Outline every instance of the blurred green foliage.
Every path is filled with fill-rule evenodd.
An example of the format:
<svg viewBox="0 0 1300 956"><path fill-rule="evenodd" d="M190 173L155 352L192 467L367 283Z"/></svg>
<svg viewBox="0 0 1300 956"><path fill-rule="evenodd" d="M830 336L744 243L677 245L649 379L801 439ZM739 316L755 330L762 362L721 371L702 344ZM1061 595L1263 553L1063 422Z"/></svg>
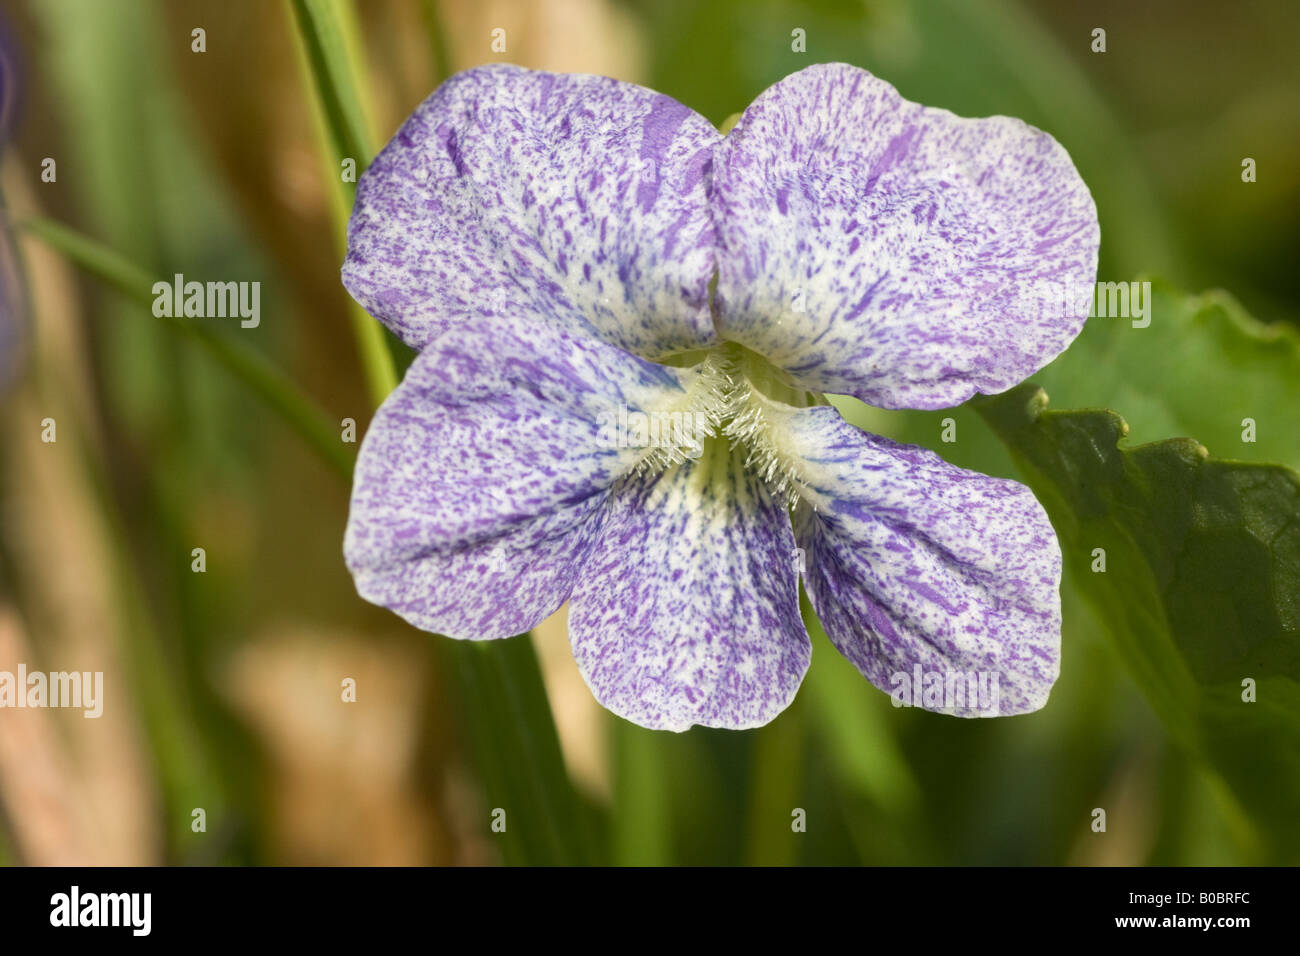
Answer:
<svg viewBox="0 0 1300 956"><path fill-rule="evenodd" d="M554 779L559 754L546 727L528 744L536 681L513 689L491 654L510 653L522 673L536 667L520 649L457 647L434 657L423 634L398 638L441 689L458 668L479 674L422 718L424 745L454 733L456 751L476 753L484 805L526 804L541 813L497 849L509 861L723 864L1038 864L1099 861L1212 864L1296 858L1284 802L1255 808L1250 824L1220 774L1249 778L1279 758L1270 735L1291 725L1238 725L1229 745L1208 754L1168 722L1170 708L1146 702L1166 663L1152 655L1137 669L1119 640L1157 641L1162 635L1118 630L1114 606L1090 597L1068 561L1061 678L1043 712L995 721L964 721L893 706L834 651L810 615L814 665L792 709L757 732L652 733L611 718L613 796L608 804ZM1198 132L1177 79L1205 62L1141 41L1161 28L1115 3L1095 11L1110 26L1111 53L1092 56L1083 16L1060 5L1035 9L1002 0L618 0L637 26L648 60L645 81L721 123L771 83L812 62L842 60L873 70L913 99L968 115L1014 114L1049 131L1067 147L1097 200L1103 233L1101 279L1118 281L1154 271L1193 291L1218 282L1237 291L1260 317L1293 320L1300 293L1293 270L1300 149L1288 138L1300 93L1278 98L1267 78L1216 71L1230 102L1279 104L1272 114L1222 112L1223 124ZM264 415L250 393L182 339L110 293L96 295L90 339L103 428L111 438L98 469L102 505L120 530L119 577L133 616L134 675L165 800L169 861L276 862L266 743L218 690L220 661L283 616L392 634L394 623L353 597L339 554L347 491ZM266 321L249 336L254 348L294 372L335 416L365 419L370 407L337 273L337 247L315 222L285 224L290 178L269 168L277 130L249 104L283 93L299 113L311 112L311 85L274 67L294 54L294 5L42 0L21 6L41 44L30 82L64 138L56 213L158 275L211 273L264 280ZM1150 329L1096 319L1073 348L1038 377L1056 408L1113 407L1142 441L1190 435L1219 456L1300 464L1294 350L1241 330L1226 299L1197 301L1160 286ZM1047 484L1021 467L974 410L888 414L844 401L844 413L863 427L930 447L961 466ZM367 137L363 94L349 94L323 110L336 153ZM200 16L209 26L219 78L196 81L182 62L191 24ZM1290 4L1247 3L1262 33L1281 34L1296 21ZM438 63L459 57L437 23L438 3L422 0L419 13ZM189 807L207 805L216 838L196 852L188 835ZM205 577L188 573L193 540L225 534ZM1173 78L1134 105L1125 94L1125 62L1136 76ZM495 712L463 692L476 679L519 707ZM362 36L388 19L389 5L365 3L356 22ZM1185 129L1149 130L1162 102L1179 109ZM1238 179L1241 155L1259 155L1261 180L1247 188ZM1217 4L1193 5L1202 35L1219 31ZM1089 830L1092 808L1109 807L1111 831L1104 839ZM441 774L428 773L421 798L442 809ZM1260 422L1258 444L1242 446L1239 421L1252 413ZM380 59L365 90L398 85ZM958 442L940 443L940 420L956 419ZM792 29L807 31L807 54L792 52ZM321 15L330 5L300 1L297 14ZM791 830L794 808L806 812L806 833ZM1113 575L1117 589L1143 585ZM1184 162L1178 144L1198 147Z"/></svg>

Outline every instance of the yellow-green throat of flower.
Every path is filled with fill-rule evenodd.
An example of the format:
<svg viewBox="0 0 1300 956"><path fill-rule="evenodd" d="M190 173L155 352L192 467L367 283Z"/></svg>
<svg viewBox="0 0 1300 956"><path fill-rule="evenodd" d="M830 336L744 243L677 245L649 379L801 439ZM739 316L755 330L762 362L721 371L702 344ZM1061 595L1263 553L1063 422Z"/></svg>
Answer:
<svg viewBox="0 0 1300 956"><path fill-rule="evenodd" d="M799 456L785 448L779 437L789 431L776 426L800 409L827 403L824 395L798 387L788 374L757 353L733 341L709 349L680 353L661 360L661 364L690 369L697 376L672 408L656 409L655 414L667 420L692 422L696 431L684 441L659 441L646 450L634 469L640 475L679 467L688 459L694 459L698 482L724 478L726 470L737 465L763 480L771 493L792 507L800 500L802 488L798 466Z"/></svg>

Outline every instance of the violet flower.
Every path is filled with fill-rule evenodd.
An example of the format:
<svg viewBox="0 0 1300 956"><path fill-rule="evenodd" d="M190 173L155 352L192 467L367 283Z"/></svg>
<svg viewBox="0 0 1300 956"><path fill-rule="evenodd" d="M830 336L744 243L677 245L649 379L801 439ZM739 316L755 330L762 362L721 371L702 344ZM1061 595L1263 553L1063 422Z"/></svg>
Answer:
<svg viewBox="0 0 1300 956"><path fill-rule="evenodd" d="M647 728L758 727L789 705L811 661L798 598L799 575L832 643L877 687L895 692L898 674L984 674L997 680L996 714L1017 714L1043 707L1060 666L1059 545L1043 510L1025 486L954 468L931 452L867 434L845 422L823 395L842 393L885 408L935 409L1014 386L1054 358L1081 331L1088 304L1064 309L1052 289L1080 289L1094 282L1099 233L1094 203L1066 153L1050 136L1011 118L966 119L904 101L890 85L848 64L805 68L762 93L727 135L670 97L606 78L487 66L454 76L422 104L360 180L343 280L356 299L419 353L401 385L380 408L360 449L344 552L360 594L423 629L463 639L497 639L526 631L568 601L572 652L593 693L606 708ZM969 716L991 712L975 702L923 701L926 707ZM638 441L614 433L635 420Z"/></svg>

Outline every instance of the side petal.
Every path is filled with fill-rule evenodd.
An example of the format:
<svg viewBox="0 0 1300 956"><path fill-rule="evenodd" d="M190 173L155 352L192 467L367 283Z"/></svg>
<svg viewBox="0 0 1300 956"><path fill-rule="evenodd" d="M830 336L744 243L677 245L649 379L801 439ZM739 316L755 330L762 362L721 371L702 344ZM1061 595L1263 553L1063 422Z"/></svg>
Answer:
<svg viewBox="0 0 1300 956"><path fill-rule="evenodd" d="M901 697L901 702L965 716L1022 714L1042 707L1059 672L1061 555L1054 530L1033 494L1022 484L958 469L928 450L866 434L844 421L834 409L825 406L791 413L779 425L782 446L804 458L802 500L795 520L796 536L807 553L806 589L832 643L878 688ZM928 697L936 680L946 687L951 679L967 692Z"/></svg>
<svg viewBox="0 0 1300 956"><path fill-rule="evenodd" d="M562 327L580 328L646 358L713 344L708 288L715 267L714 234L705 186L719 134L708 121L670 98L638 86L599 76L537 72L502 64L475 68L453 76L422 103L361 177L350 225L342 280L355 299L416 350L452 322L514 306Z"/></svg>
<svg viewBox="0 0 1300 956"><path fill-rule="evenodd" d="M716 153L713 186L720 232L718 287L719 333L765 355L812 390L853 395L878 407L931 409L955 405L978 393L995 393L1021 382L1065 349L1080 331L1091 306L1100 233L1094 202L1065 150L1049 135L1012 118L967 119L906 101L887 83L845 63L809 67L771 86L750 105Z"/></svg>
<svg viewBox="0 0 1300 956"><path fill-rule="evenodd" d="M569 624L574 655L582 674L599 702L614 713L647 728L683 731L694 725L738 729L767 724L792 701L810 662L810 644L799 613L793 537L785 507L772 499L719 439L700 459L648 478L628 479L610 497L604 527L571 598Z"/></svg>
<svg viewBox="0 0 1300 956"><path fill-rule="evenodd" d="M500 638L526 630L561 606L599 529L604 499L614 480L634 466L645 449L620 443L614 431L620 404L639 413L671 406L687 396L697 372L659 367L580 333L559 331L517 319L486 316L462 329L446 332L430 341L376 415L364 439L356 467L344 551L361 597L389 608L422 629L464 639Z"/></svg>

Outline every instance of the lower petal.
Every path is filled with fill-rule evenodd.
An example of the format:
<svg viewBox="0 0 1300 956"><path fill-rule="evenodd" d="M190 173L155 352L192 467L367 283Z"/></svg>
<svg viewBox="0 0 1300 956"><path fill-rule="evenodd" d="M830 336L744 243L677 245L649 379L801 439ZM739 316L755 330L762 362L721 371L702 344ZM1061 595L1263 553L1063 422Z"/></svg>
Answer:
<svg viewBox="0 0 1300 956"><path fill-rule="evenodd" d="M571 598L570 629L574 657L599 703L620 716L647 728L683 731L694 725L738 729L763 726L790 704L809 665L811 647L799 613L795 544L784 505L775 501L720 439L710 443L703 457L654 476L626 480L610 496L605 523Z"/></svg>
<svg viewBox="0 0 1300 956"><path fill-rule="evenodd" d="M1028 487L953 467L931 451L860 432L827 406L792 414L784 424L783 445L804 458L803 497L795 522L797 540L807 549L807 592L832 642L876 686L903 703L963 716L989 716L1025 713L1042 707L1059 672L1061 554L1052 526Z"/></svg>

